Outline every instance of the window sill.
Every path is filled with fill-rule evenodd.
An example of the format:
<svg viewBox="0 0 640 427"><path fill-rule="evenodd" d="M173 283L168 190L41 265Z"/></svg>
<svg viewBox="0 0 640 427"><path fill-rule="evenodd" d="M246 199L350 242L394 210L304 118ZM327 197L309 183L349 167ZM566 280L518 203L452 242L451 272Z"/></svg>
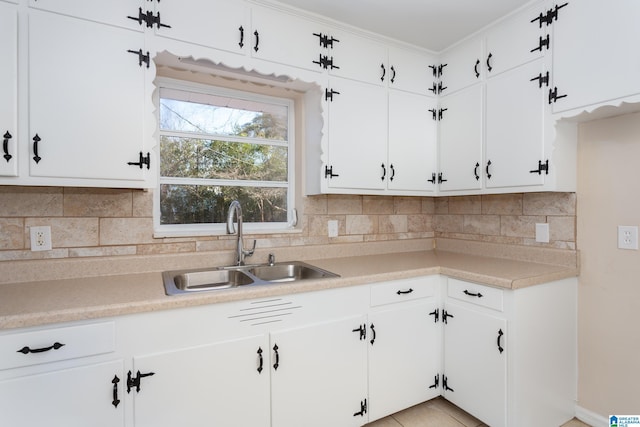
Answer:
<svg viewBox="0 0 640 427"><path fill-rule="evenodd" d="M188 229L184 228L179 230L154 230L153 237L156 238L178 238L210 236L230 236L236 234L228 234L225 229L208 230L198 229ZM243 226L243 235L262 235L285 234L298 234L302 233L302 229L298 228L252 228L247 226Z"/></svg>

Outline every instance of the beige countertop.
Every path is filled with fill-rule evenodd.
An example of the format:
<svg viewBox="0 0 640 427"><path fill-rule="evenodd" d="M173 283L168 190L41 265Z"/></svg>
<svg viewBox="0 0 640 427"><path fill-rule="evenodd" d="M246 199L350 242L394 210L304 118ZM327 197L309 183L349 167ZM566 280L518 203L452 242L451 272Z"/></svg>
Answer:
<svg viewBox="0 0 640 427"><path fill-rule="evenodd" d="M501 288L515 289L579 275L577 267L515 260L437 250L312 260L304 261L338 274L339 278L312 280L294 283L264 285L183 295L169 296L165 294L160 272L118 275L7 284L0 284L0 330L122 315L272 296L329 289L434 274L439 274Z"/></svg>

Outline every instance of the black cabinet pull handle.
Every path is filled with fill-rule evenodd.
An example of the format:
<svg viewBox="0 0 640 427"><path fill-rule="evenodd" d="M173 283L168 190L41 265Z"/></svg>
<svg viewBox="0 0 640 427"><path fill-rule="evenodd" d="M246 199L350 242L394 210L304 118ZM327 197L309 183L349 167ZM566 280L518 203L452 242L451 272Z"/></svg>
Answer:
<svg viewBox="0 0 640 427"><path fill-rule="evenodd" d="M463 293L468 296L479 297L477 298L481 298L484 296L480 293L472 293L467 290L464 290Z"/></svg>
<svg viewBox="0 0 640 427"><path fill-rule="evenodd" d="M256 29L254 32L255 40L254 51L257 52L258 52L259 48L259 33Z"/></svg>
<svg viewBox="0 0 640 427"><path fill-rule="evenodd" d="M401 295L413 293L411 292L415 291L411 288L409 288L409 289L405 291L399 290L397 291L397 295Z"/></svg>
<svg viewBox="0 0 640 427"><path fill-rule="evenodd" d="M390 69L392 73L392 76L390 80L391 83L394 83L396 75L396 71L394 67L392 66L391 65Z"/></svg>
<svg viewBox="0 0 640 427"><path fill-rule="evenodd" d="M57 350L64 346L66 344L62 344L58 342L55 342L54 344L48 347L33 349L29 348L31 347L26 346L19 350L17 352L25 354L36 353L41 353L53 350Z"/></svg>
<svg viewBox="0 0 640 427"><path fill-rule="evenodd" d="M391 172L390 181L394 181L393 180L395 176L395 170L393 164L390 165Z"/></svg>
<svg viewBox="0 0 640 427"><path fill-rule="evenodd" d="M33 138L33 151L34 155L33 159L36 163L37 165L42 158L39 156L38 151L38 144L41 140L41 139L37 133Z"/></svg>
<svg viewBox="0 0 640 427"><path fill-rule="evenodd" d="M259 359L259 365L257 369L258 373L261 373L263 369L263 357L262 355L263 351L260 346L259 348L257 351L257 352Z"/></svg>
<svg viewBox="0 0 640 427"><path fill-rule="evenodd" d="M386 69L384 65L385 64L381 64L382 73L381 80L383 83L385 78L386 73Z"/></svg>
<svg viewBox="0 0 640 427"><path fill-rule="evenodd" d="M9 154L8 147L8 143L11 138L12 140L12 135L11 135L8 130L3 136L3 146L4 156L3 156L8 163L12 157L13 156Z"/></svg>
<svg viewBox="0 0 640 427"><path fill-rule="evenodd" d="M386 169L384 163L381 164L381 165L383 172L381 179L383 182L386 176Z"/></svg>
<svg viewBox="0 0 640 427"><path fill-rule="evenodd" d="M240 36L239 47L242 48L244 47L244 30L243 26L240 26L238 29L240 33Z"/></svg>
<svg viewBox="0 0 640 427"><path fill-rule="evenodd" d="M502 330L500 329L498 333L497 340L497 346L499 350L500 354L501 353L505 350L504 349L501 345L500 341L504 334Z"/></svg>
<svg viewBox="0 0 640 427"><path fill-rule="evenodd" d="M112 405L117 408L118 404L119 406L120 401L118 398L118 384L121 380L115 375L112 381L113 387L113 396Z"/></svg>
<svg viewBox="0 0 640 427"><path fill-rule="evenodd" d="M492 163L490 160L487 163L486 170L486 174L488 179L491 179L490 167Z"/></svg>
<svg viewBox="0 0 640 427"><path fill-rule="evenodd" d="M376 339L376 333L374 324L371 324L370 328L372 332L372 339L370 340L370 344L373 345Z"/></svg>
<svg viewBox="0 0 640 427"><path fill-rule="evenodd" d="M492 70L491 62L492 54L493 53L489 53L489 54L486 61L488 71L491 72Z"/></svg>
<svg viewBox="0 0 640 427"><path fill-rule="evenodd" d="M480 73L478 68L480 64L480 60L478 58L477 61L474 67L474 71L476 78L478 78L480 77Z"/></svg>
<svg viewBox="0 0 640 427"><path fill-rule="evenodd" d="M275 354L275 362L273 366L274 370L277 370L279 366L279 348L276 343L273 348L273 350Z"/></svg>
<svg viewBox="0 0 640 427"><path fill-rule="evenodd" d="M479 162L478 164L477 162L474 169L474 175L476 180L478 181L480 177L479 177L478 173L478 169L480 166Z"/></svg>

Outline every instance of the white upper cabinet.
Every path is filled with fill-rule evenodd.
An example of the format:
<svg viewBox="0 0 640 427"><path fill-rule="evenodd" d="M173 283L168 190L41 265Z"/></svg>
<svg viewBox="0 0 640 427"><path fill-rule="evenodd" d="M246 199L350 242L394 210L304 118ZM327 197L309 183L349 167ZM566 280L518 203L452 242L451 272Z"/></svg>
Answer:
<svg viewBox="0 0 640 427"><path fill-rule="evenodd" d="M18 70L17 66L18 30L17 26L18 18L16 6L0 2L0 55L3 59L0 63L0 139L2 146L0 153L0 176L16 176L18 172L17 167L18 163L17 142L18 133L17 110Z"/></svg>
<svg viewBox="0 0 640 427"><path fill-rule="evenodd" d="M482 63L483 57L483 39L480 37L475 37L461 43L450 49L440 56L439 61L434 70L435 75L442 84L440 91L441 96L445 96L474 84L481 82L484 76L486 68Z"/></svg>
<svg viewBox="0 0 640 427"><path fill-rule="evenodd" d="M177 0L166 0L156 3L154 18L149 22L157 35L168 38L237 53L248 53L253 37L250 32L250 19L249 6L242 0L217 0L213 1L201 0L191 0L189 8L193 13L185 13L185 2ZM153 5L147 6L153 11Z"/></svg>
<svg viewBox="0 0 640 427"><path fill-rule="evenodd" d="M62 14L101 23L143 31L146 26L140 19L140 11L146 14L145 3L149 3L149 0L111 0L107 3L94 0L29 0L29 6L34 8Z"/></svg>
<svg viewBox="0 0 640 427"><path fill-rule="evenodd" d="M145 142L144 128L145 82L148 64L145 60L144 40L142 33L112 26L94 23L62 15L33 10L29 16L29 130L28 141L30 149L28 162L31 177L40 177L70 179L89 179L97 185L122 186L143 186L149 172L150 147ZM97 180L110 181L99 184Z"/></svg>
<svg viewBox="0 0 640 427"><path fill-rule="evenodd" d="M537 4L532 7L519 12L499 23L488 31L486 37L486 53L484 63L488 77L492 77L512 68L543 56L550 50L550 38L548 30L544 25L541 27L538 20L532 21L546 10L543 4Z"/></svg>
<svg viewBox="0 0 640 427"><path fill-rule="evenodd" d="M390 75L388 81L389 88L433 96L433 92L429 91L435 81L431 67L436 61L435 56L424 52L393 47L389 47L389 58L388 62Z"/></svg>
<svg viewBox="0 0 640 427"><path fill-rule="evenodd" d="M330 55L333 59L334 67L330 67L329 71L331 75L350 79L377 85L386 85L388 80L392 74L388 64L388 50L386 45L368 38L345 31L339 30L332 30L330 35L337 40L334 44Z"/></svg>
<svg viewBox="0 0 640 427"><path fill-rule="evenodd" d="M597 0L581 0L567 3L563 1L556 4L553 10L558 6L557 19L552 20L553 36L553 85L549 91L554 113L557 113L603 103L620 104L619 99L640 93L640 51L636 48L640 43L640 2L633 0L618 0L614 5Z"/></svg>

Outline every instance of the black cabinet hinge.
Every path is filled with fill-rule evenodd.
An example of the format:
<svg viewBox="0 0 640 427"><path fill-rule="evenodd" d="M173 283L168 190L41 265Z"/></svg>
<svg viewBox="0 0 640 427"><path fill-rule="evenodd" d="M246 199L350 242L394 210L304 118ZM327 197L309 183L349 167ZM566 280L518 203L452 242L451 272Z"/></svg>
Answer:
<svg viewBox="0 0 640 427"><path fill-rule="evenodd" d="M552 25L553 21L558 19L558 13L559 9L563 8L568 5L568 2L561 5L555 5L554 9L550 9L544 14L542 13L537 17L531 20L531 24L539 20L539 28L543 28L542 27L545 22L547 26Z"/></svg>
<svg viewBox="0 0 640 427"><path fill-rule="evenodd" d="M127 18L137 21L141 26L144 21L147 28L152 28L154 24L159 28L163 27L166 28L171 28L171 26L161 23L160 11L155 17L152 11L148 11L144 12L140 6L139 13L137 17L131 16L127 16Z"/></svg>
<svg viewBox="0 0 640 427"><path fill-rule="evenodd" d="M325 89L325 100L328 101L333 101L333 95L338 94L340 94L341 93L332 89Z"/></svg>
<svg viewBox="0 0 640 427"><path fill-rule="evenodd" d="M367 399L365 398L364 400L360 402L360 411L357 412L353 414L354 417L359 416L364 417L364 416L367 412Z"/></svg>
<svg viewBox="0 0 640 427"><path fill-rule="evenodd" d="M432 173L432 178L427 181L431 183L433 184L436 184L436 174L434 173Z"/></svg>
<svg viewBox="0 0 640 427"><path fill-rule="evenodd" d="M453 318L454 316L450 314L445 310L443 308L442 315L442 319L444 324L448 324L448 318Z"/></svg>
<svg viewBox="0 0 640 427"><path fill-rule="evenodd" d="M542 175L543 170L547 176L549 172L549 161L547 160L543 163L539 159L538 165L538 169L536 170L531 170L530 173L537 173L538 175Z"/></svg>
<svg viewBox="0 0 640 427"><path fill-rule="evenodd" d="M134 54L138 56L139 64L140 68L144 62L146 64L146 68L150 68L150 55L148 50L145 55L142 49L138 49L140 50L127 50L127 52Z"/></svg>
<svg viewBox="0 0 640 427"><path fill-rule="evenodd" d="M443 118L443 113L449 109L447 108L442 108L437 110L435 109L429 109L428 111L432 113L432 116L433 120L442 120Z"/></svg>
<svg viewBox="0 0 640 427"><path fill-rule="evenodd" d="M148 170L149 168L150 170L150 153L148 153L145 157L141 151L139 154L139 161L137 162L128 162L127 165L139 166L140 169L143 169L143 166L146 165Z"/></svg>
<svg viewBox="0 0 640 427"><path fill-rule="evenodd" d="M443 69L449 64L440 64L438 65L431 65L428 67L432 69L432 71L433 77L438 78L442 76L443 74Z"/></svg>
<svg viewBox="0 0 640 427"><path fill-rule="evenodd" d="M454 389L450 388L448 384L448 379L444 374L443 376L443 387L444 391L449 391L454 392Z"/></svg>
<svg viewBox="0 0 640 427"><path fill-rule="evenodd" d="M428 314L434 316L434 323L437 323L439 320L439 309L437 308L432 312Z"/></svg>
<svg viewBox="0 0 640 427"><path fill-rule="evenodd" d="M321 33L313 33L313 35L318 37L320 46L324 48L333 48L333 43L335 42L339 43L341 41L332 37L329 37L329 35L325 35Z"/></svg>
<svg viewBox="0 0 640 427"><path fill-rule="evenodd" d="M541 35L539 38L539 45L530 51L532 53L536 51L542 51L543 47L546 47L547 50L551 49L550 48L550 35L549 37L548 33L544 39Z"/></svg>
<svg viewBox="0 0 640 427"><path fill-rule="evenodd" d="M567 97L567 94L562 95L558 95L558 89L559 88L555 87L554 88L549 90L548 101L549 104L555 103L558 99L562 98Z"/></svg>
<svg viewBox="0 0 640 427"><path fill-rule="evenodd" d="M440 375L438 373L434 378L434 382L430 387L429 385L429 389L437 389L439 386L440 379Z"/></svg>
<svg viewBox="0 0 640 427"><path fill-rule="evenodd" d="M443 174L441 172L439 173L438 174L438 182L439 184L445 182L449 181L448 180L443 178Z"/></svg>
<svg viewBox="0 0 640 427"><path fill-rule="evenodd" d="M359 334L359 340L366 340L366 324L362 324L357 328L352 330L352 332L358 332Z"/></svg>
<svg viewBox="0 0 640 427"><path fill-rule="evenodd" d="M333 171L333 166L329 167L325 166L325 178L330 178L337 177L340 175L338 174L334 174Z"/></svg>
<svg viewBox="0 0 640 427"><path fill-rule="evenodd" d="M317 61L312 61L312 63L317 64L322 68L327 69L340 69L340 67L333 64L333 57L330 57L326 55L319 54L319 60Z"/></svg>
<svg viewBox="0 0 640 427"><path fill-rule="evenodd" d="M437 84L435 83L433 83L432 87L427 90L434 92L432 93L436 94L440 94L445 90L448 88L445 85L444 87L442 82L438 82Z"/></svg>
<svg viewBox="0 0 640 427"><path fill-rule="evenodd" d="M541 72L538 76L537 76L531 79L530 80L530 81L534 81L538 80L539 88L542 88L543 86L544 85L548 87L550 82L550 76L548 70L544 76Z"/></svg>
<svg viewBox="0 0 640 427"><path fill-rule="evenodd" d="M142 374L138 370L135 377L132 377L132 373L133 372L129 371L127 377L127 393L130 393L131 389L134 388L136 389L136 392L140 392L141 378L148 377L156 374L153 372Z"/></svg>

